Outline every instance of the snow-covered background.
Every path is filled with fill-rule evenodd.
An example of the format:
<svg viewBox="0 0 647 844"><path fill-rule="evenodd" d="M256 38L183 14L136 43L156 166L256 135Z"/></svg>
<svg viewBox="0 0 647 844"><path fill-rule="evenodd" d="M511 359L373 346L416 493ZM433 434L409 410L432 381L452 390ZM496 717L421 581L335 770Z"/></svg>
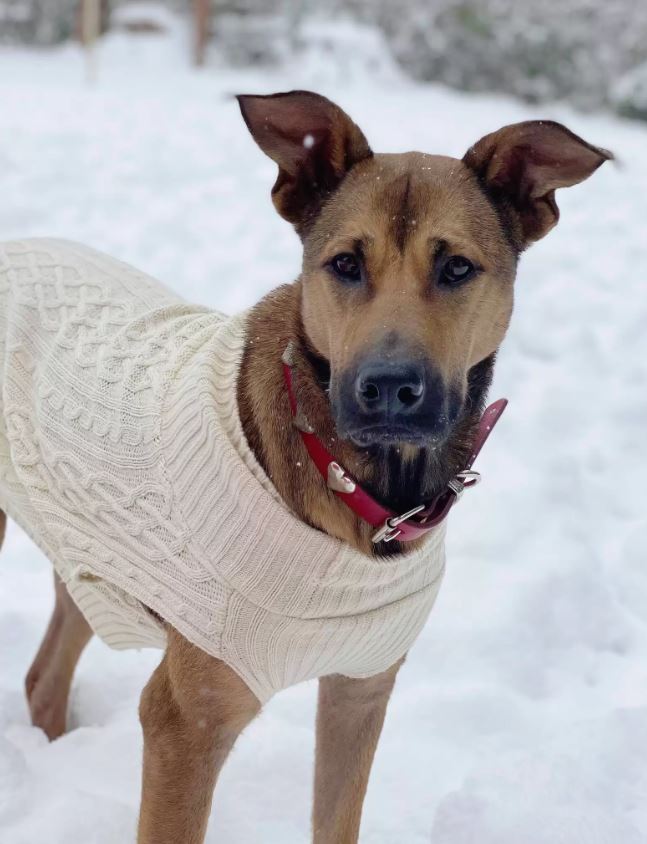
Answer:
<svg viewBox="0 0 647 844"><path fill-rule="evenodd" d="M298 62L270 71L230 70L216 59L201 74L187 69L186 33L174 26L169 36L110 35L99 51L99 85L84 85L82 56L74 46L39 53L17 48L0 50L0 239L44 234L78 239L135 264L194 299L232 312L299 273L298 239L272 209L269 194L275 171L248 136L231 94L310 87L329 95L349 111L378 151L417 149L460 156L478 137L506 123L539 116L561 120L590 141L614 149L620 165L606 165L587 183L558 195L563 217L558 228L524 257L518 278L516 312L499 361L492 396L508 395L511 406L478 462L486 480L455 509L450 520L448 573L434 613L400 675L378 752L365 808L361 842L369 844L643 844L647 841L647 550L645 434L647 411L647 128L605 116L581 116L562 107L530 108L501 97L462 94L406 81L384 56L377 39L348 24L335 32L336 55L314 43ZM0 560L0 841L7 844L124 844L134 839L139 793L141 738L136 713L138 695L160 654L112 652L96 640L80 663L71 703L71 733L51 745L29 724L22 679L42 635L52 603L50 566L20 532L11 526ZM278 695L240 740L220 780L207 840L211 844L303 844L309 837L315 684L305 684Z"/></svg>

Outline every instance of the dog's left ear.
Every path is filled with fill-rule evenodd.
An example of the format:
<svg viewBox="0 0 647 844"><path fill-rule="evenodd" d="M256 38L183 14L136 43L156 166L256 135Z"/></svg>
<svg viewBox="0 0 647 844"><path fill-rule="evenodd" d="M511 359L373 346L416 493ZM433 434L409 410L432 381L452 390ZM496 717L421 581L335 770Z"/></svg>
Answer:
<svg viewBox="0 0 647 844"><path fill-rule="evenodd" d="M468 150L462 161L474 171L494 199L512 207L519 220L522 248L545 235L558 222L559 210L555 201L555 189L576 185L590 176L603 162L613 158L611 152L592 146L560 124L552 121L529 121L507 126L483 138Z"/></svg>
<svg viewBox="0 0 647 844"><path fill-rule="evenodd" d="M279 166L279 174L272 191L273 202L279 213L302 234L319 210L324 200L339 184L349 170L357 163L372 156L372 152L362 132L345 112L325 97L306 91L293 91L288 93L260 96L241 95L237 97L243 117L256 143Z"/></svg>

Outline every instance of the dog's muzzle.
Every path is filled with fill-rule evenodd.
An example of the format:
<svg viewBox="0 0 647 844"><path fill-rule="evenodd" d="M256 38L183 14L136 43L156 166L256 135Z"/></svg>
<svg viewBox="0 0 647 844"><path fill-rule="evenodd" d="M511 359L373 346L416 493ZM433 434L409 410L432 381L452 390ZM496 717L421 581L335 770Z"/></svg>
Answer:
<svg viewBox="0 0 647 844"><path fill-rule="evenodd" d="M331 400L339 434L360 446L383 445L406 442L418 445L440 442L446 438L462 407L462 397L459 391L448 387L438 373L429 365L419 360L382 357L363 361L343 373L331 395Z"/></svg>

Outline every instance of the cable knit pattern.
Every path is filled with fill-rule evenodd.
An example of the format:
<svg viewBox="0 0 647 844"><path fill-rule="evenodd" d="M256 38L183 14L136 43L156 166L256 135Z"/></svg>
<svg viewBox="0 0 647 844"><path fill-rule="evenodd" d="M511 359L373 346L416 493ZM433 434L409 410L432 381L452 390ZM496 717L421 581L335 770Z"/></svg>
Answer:
<svg viewBox="0 0 647 844"><path fill-rule="evenodd" d="M422 550L389 558L369 557L299 521L285 506L246 443L238 415L235 386L245 339L245 314L232 317L186 303L156 281L122 263L70 242L37 239L0 245L0 506L29 534L51 560L95 632L112 647L165 646L165 621L202 649L230 664L262 702L282 687L334 672L361 678L387 669L410 648L433 606L444 568L444 525L431 532Z"/></svg>

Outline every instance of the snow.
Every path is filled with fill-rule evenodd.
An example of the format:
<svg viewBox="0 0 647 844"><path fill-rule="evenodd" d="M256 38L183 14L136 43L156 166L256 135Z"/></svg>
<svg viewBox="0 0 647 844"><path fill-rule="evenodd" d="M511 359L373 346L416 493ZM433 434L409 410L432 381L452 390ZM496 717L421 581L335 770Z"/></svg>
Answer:
<svg viewBox="0 0 647 844"><path fill-rule="evenodd" d="M231 94L313 86L339 102L363 128L375 149L397 151L413 148L460 156L478 137L506 123L540 116L561 120L588 140L615 150L621 166L605 165L588 183L558 194L563 217L556 230L524 256L519 274L515 315L499 359L492 398L507 394L511 405L478 461L485 482L465 496L450 518L447 577L431 619L399 676L369 787L362 830L362 844L574 844L639 844L647 839L647 600L644 431L647 414L647 287L646 128L608 116L582 116L559 106L538 111L501 97L464 95L407 82L396 74L374 75L361 66L361 41L343 79L320 55L276 70L230 71L216 60L201 74L188 68L188 36L177 26L166 36L113 35L99 50L99 86L84 86L82 58L74 46L41 53L18 49L0 51L0 238L51 234L85 241L156 275L188 297L232 312L299 273L298 239L273 210L269 194L275 169L250 140ZM81 660L71 702L71 732L51 745L29 723L22 689L23 677L43 633L53 597L48 563L15 527L10 527L0 567L0 840L6 844L115 844L133 840L139 796L141 740L136 711L139 692L160 656L154 652L115 653L94 640ZM316 684L311 683L288 690L273 700L240 740L221 777L207 839L212 844L300 844L308 838Z"/></svg>
<svg viewBox="0 0 647 844"><path fill-rule="evenodd" d="M159 3L151 2L130 2L111 11L110 22L111 28L116 29L146 24L158 31L175 30L177 18L172 11Z"/></svg>

